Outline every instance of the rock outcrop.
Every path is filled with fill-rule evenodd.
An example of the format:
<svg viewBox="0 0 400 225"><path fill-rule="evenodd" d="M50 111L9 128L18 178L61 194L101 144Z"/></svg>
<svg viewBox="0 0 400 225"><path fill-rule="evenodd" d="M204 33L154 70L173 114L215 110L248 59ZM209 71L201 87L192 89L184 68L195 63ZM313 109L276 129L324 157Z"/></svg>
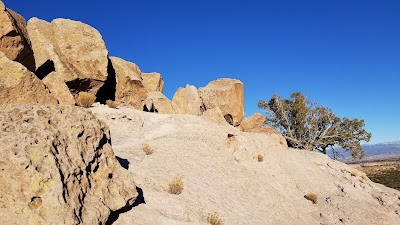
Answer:
<svg viewBox="0 0 400 225"><path fill-rule="evenodd" d="M66 19L55 19L50 23L37 18L33 18L28 21L27 29L31 42L36 64L36 74L41 80L52 72L56 72L55 76L59 76L65 83L73 95L83 91L96 95L98 91L104 84L107 78L108 54L105 44L99 32L90 26L77 21Z"/></svg>
<svg viewBox="0 0 400 225"><path fill-rule="evenodd" d="M11 104L29 104L33 103L44 104L57 104L57 100L53 97L49 91L42 82L36 76L20 63L12 61L1 52L0 53L0 105Z"/></svg>
<svg viewBox="0 0 400 225"><path fill-rule="evenodd" d="M178 113L185 114L197 115L201 115L202 113L201 111L202 103L197 90L195 86L190 85L186 85L186 87L184 88L178 88L172 99L172 102L178 106Z"/></svg>
<svg viewBox="0 0 400 225"><path fill-rule="evenodd" d="M95 115L110 125L111 133L113 137L113 148L117 154L131 163L129 170L143 193L146 204L140 204L132 210L120 215L113 225L177 224L181 225L208 224L207 219L216 214L226 224L256 225L260 224L295 225L347 224L358 225L387 225L400 224L400 192L372 182L362 173L343 163L331 159L325 154L289 148L278 143L274 136L261 133L240 132L237 128L230 126L221 126L205 121L200 117L189 115L166 115L145 113L134 109L121 108L116 110L103 106L91 107ZM179 196L167 193L169 182L177 175L181 176L184 184L182 192ZM143 152L143 144L149 144L155 152L149 156ZM309 200L313 196L316 204Z"/></svg>
<svg viewBox="0 0 400 225"><path fill-rule="evenodd" d="M211 109L209 109L202 114L201 117L202 118L207 121L210 122L215 123L221 125L229 125L229 124L225 119L223 114L220 108L218 106Z"/></svg>
<svg viewBox="0 0 400 225"><path fill-rule="evenodd" d="M178 109L176 108L179 108L164 95L160 92L149 92L145 101L144 102L143 107L143 111L150 112L152 112L164 114L173 114L177 113Z"/></svg>
<svg viewBox="0 0 400 225"><path fill-rule="evenodd" d="M265 121L265 117L262 114L258 113L254 113L252 116L244 118L241 123L239 128L240 128L241 131L246 132L260 132L260 128L261 128Z"/></svg>
<svg viewBox="0 0 400 225"><path fill-rule="evenodd" d="M135 64L116 57L110 57L111 62L113 67L115 71L116 81L116 86L115 101L122 103L128 106L132 106L137 109L139 109L142 107L143 103L147 96L147 91L143 83L141 76L141 72L139 67Z"/></svg>
<svg viewBox="0 0 400 225"><path fill-rule="evenodd" d="M213 108L217 106L220 108L227 122L234 126L238 126L242 120L244 116L244 89L242 81L226 78L222 78L208 83L206 87L199 89L199 94L205 107L205 110Z"/></svg>
<svg viewBox="0 0 400 225"><path fill-rule="evenodd" d="M159 92L163 93L164 87L164 82L162 77L161 74L154 72L150 73L142 73L143 84L148 92Z"/></svg>
<svg viewBox="0 0 400 225"><path fill-rule="evenodd" d="M6 8L2 1L0 1L0 52L3 52L10 60L19 62L26 67L31 71L35 71L35 64L29 38L27 34L26 25L26 21L22 16L11 10Z"/></svg>
<svg viewBox="0 0 400 225"><path fill-rule="evenodd" d="M65 224L69 225L82 224L105 224L109 217L111 211L116 211L133 203L137 196L136 187L132 177L122 168L116 159L110 144L110 135L108 127L97 119L88 111L72 106L37 106L0 107L0 135L2 143L0 154L0 224Z"/></svg>

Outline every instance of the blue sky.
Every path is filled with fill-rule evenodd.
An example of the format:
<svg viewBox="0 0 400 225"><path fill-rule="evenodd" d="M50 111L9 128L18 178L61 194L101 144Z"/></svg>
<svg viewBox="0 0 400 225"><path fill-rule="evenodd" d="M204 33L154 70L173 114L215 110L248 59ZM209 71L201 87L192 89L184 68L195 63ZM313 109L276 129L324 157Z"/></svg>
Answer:
<svg viewBox="0 0 400 225"><path fill-rule="evenodd" d="M324 0L230 1L187 0L151 1L119 0L107 1L97 1L3 0L6 6L16 11L28 19L34 16L49 21L55 18L68 18L81 21L94 27L100 31L106 43L110 56L117 56L136 63L145 72L159 71L165 79L165 95L171 98L178 87L183 87L188 83L202 88L210 81L222 77L238 78L245 83L245 107L246 115L261 111L256 107L259 99L269 99L275 92L285 98L289 97L290 93L300 91L311 100L331 108L340 117L358 118L366 120L366 129L374 134L371 143L400 140L400 11L400 0Z"/></svg>

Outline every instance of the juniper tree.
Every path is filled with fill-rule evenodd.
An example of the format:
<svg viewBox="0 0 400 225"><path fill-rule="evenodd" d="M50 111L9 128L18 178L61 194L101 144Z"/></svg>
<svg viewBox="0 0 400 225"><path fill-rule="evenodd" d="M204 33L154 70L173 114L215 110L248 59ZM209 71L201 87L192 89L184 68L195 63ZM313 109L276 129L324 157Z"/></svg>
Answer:
<svg viewBox="0 0 400 225"><path fill-rule="evenodd" d="M321 106L306 99L300 92L291 94L291 99L281 99L279 95L275 95L268 101L260 100L258 104L259 108L263 109L267 112L266 123L279 131L286 139L290 147L313 151L318 151L326 154L328 148L338 146L349 151L353 159L362 158L365 154L360 143L362 141L368 142L371 137L371 133L369 133L363 128L365 124L364 120L343 118L343 119L336 117L332 110L324 106ZM334 151L334 156L337 157L337 152Z"/></svg>

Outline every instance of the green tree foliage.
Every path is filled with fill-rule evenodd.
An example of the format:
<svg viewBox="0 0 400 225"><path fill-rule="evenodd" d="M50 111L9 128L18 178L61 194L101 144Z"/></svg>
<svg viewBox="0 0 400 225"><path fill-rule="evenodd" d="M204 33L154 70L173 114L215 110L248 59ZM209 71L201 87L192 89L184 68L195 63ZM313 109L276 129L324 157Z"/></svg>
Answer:
<svg viewBox="0 0 400 225"><path fill-rule="evenodd" d="M258 104L259 108L263 109L267 112L266 123L279 131L286 139L290 147L313 151L318 151L326 154L328 148L338 146L348 150L354 159L359 158L361 159L365 154L359 141L369 142L371 135L364 128L364 120L343 118L343 119L336 117L332 110L324 106L320 106L306 99L300 92L291 94L291 99L281 99L279 95L275 95L268 101L261 100ZM334 151L335 158L338 152Z"/></svg>

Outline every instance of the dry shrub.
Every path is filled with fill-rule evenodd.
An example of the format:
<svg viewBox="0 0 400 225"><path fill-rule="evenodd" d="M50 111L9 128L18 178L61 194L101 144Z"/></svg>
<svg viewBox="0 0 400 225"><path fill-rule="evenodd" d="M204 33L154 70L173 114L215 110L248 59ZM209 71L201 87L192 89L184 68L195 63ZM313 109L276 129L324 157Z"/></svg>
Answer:
<svg viewBox="0 0 400 225"><path fill-rule="evenodd" d="M210 225L223 225L223 220L222 220L217 212L212 213L208 214L207 221Z"/></svg>
<svg viewBox="0 0 400 225"><path fill-rule="evenodd" d="M182 193L184 185L183 180L184 179L180 176L176 176L169 182L168 187L168 191L170 194L174 194L179 195L181 193Z"/></svg>
<svg viewBox="0 0 400 225"><path fill-rule="evenodd" d="M120 105L115 101L109 100L106 100L107 107L108 106L111 108L116 108Z"/></svg>
<svg viewBox="0 0 400 225"><path fill-rule="evenodd" d="M77 105L82 106L80 107L88 108L95 102L96 98L94 95L87 92L79 92L79 93L76 97L76 101Z"/></svg>
<svg viewBox="0 0 400 225"><path fill-rule="evenodd" d="M262 162L264 160L264 156L260 154L258 154L257 158L258 162Z"/></svg>
<svg viewBox="0 0 400 225"><path fill-rule="evenodd" d="M355 176L354 177L358 176L358 171L354 169L355 170L353 170L350 172L351 176Z"/></svg>
<svg viewBox="0 0 400 225"><path fill-rule="evenodd" d="M146 155L151 155L154 151L154 150L151 146L147 144L143 144L142 146L142 150L144 151Z"/></svg>
<svg viewBox="0 0 400 225"><path fill-rule="evenodd" d="M310 201L314 204L317 204L318 203L318 199L317 194L313 193L310 193L308 194L303 197Z"/></svg>

